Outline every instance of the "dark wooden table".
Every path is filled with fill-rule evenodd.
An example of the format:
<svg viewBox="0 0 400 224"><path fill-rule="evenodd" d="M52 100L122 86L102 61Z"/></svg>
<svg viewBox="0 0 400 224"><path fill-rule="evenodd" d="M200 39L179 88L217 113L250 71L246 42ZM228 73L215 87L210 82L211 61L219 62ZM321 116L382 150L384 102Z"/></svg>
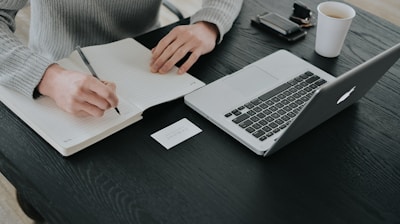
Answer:
<svg viewBox="0 0 400 224"><path fill-rule="evenodd" d="M68 158L64 158L3 105L0 105L0 170L17 189L27 195L27 199L44 217L49 223L204 223L400 223L400 65L398 61L367 95L355 104L295 141L270 157L259 157L186 106L180 99L154 107L144 113L144 119ZM208 83L234 71L281 48L286 49L337 76L399 42L400 38L400 28L357 8L357 15L353 22L341 55L335 59L326 59L314 54L315 28L311 29L305 39L293 44L289 44L251 26L250 19L253 15L266 11L274 11L286 16L291 14L293 1L246 0L240 14L231 31L224 37L224 42L211 53L204 56L189 72ZM200 127L203 132L168 151L151 138L150 134L185 117ZM136 38L148 47L152 47L171 27L167 27ZM314 10L320 0L301 0Z"/></svg>

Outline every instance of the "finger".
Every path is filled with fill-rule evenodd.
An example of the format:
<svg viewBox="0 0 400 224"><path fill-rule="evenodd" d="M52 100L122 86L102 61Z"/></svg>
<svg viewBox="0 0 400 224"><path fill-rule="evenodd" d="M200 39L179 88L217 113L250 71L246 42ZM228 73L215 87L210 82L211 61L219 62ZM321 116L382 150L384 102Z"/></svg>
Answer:
<svg viewBox="0 0 400 224"><path fill-rule="evenodd" d="M104 114L104 110L102 110L99 108L86 102L78 100L78 99L75 98L71 100L71 101L68 105L68 106L62 108L65 110L65 111L76 116L83 117L93 116L98 117L102 116Z"/></svg>
<svg viewBox="0 0 400 224"><path fill-rule="evenodd" d="M200 54L199 50L195 50L197 51L192 52L188 59L179 67L178 74L182 74L187 72L199 58L201 56L201 52Z"/></svg>
<svg viewBox="0 0 400 224"><path fill-rule="evenodd" d="M116 94L116 84L112 82L109 82L105 85L112 90L112 99L107 100L110 102L110 100L115 103L113 103L110 104L113 108L117 107L119 102L118 97Z"/></svg>
<svg viewBox="0 0 400 224"><path fill-rule="evenodd" d="M98 108L102 110L105 110L111 108L112 106L106 99L100 96L96 93L91 91L87 92L85 92L81 97L81 102L85 102Z"/></svg>
<svg viewBox="0 0 400 224"><path fill-rule="evenodd" d="M81 110L73 114L74 116L81 117L88 117L93 116L85 111Z"/></svg>
<svg viewBox="0 0 400 224"><path fill-rule="evenodd" d="M106 81L103 80L102 83L113 90L115 93L116 89L116 84L112 82Z"/></svg>
<svg viewBox="0 0 400 224"><path fill-rule="evenodd" d="M193 42L188 42L175 51L173 55L164 63L158 71L160 74L166 73L172 69L176 64L179 61L183 58L190 52L192 51L195 46L194 46Z"/></svg>
<svg viewBox="0 0 400 224"><path fill-rule="evenodd" d="M78 112L78 115L81 116L88 116L101 117L104 115L105 111L94 105L87 102L82 102L78 107L80 108Z"/></svg>
<svg viewBox="0 0 400 224"><path fill-rule="evenodd" d="M118 104L118 99L115 92L115 84L111 82L107 82L106 86L105 84L104 84L100 81L96 79L93 81L88 82L86 86L89 94L89 90L90 91L94 93L102 99L106 100L109 106L108 108L111 107L116 107ZM96 105L101 106L100 108L104 108L101 103L96 100L98 100L96 96L90 95L86 95L91 98L87 98L88 102L92 102ZM92 100L94 101L89 101Z"/></svg>
<svg viewBox="0 0 400 224"><path fill-rule="evenodd" d="M177 35L175 34L174 29L169 33L168 33L165 37L161 39L155 48L153 48L152 53L152 61L155 61L164 51L169 45L177 39Z"/></svg>
<svg viewBox="0 0 400 224"><path fill-rule="evenodd" d="M183 47L184 47L188 39L184 38L179 38L181 39L177 39L168 46L165 49L157 58L154 58L150 66L151 66L151 71L154 72L159 72L160 68L162 68L165 64L169 60L172 58L173 62L168 62L168 67L172 67L175 63L179 61L174 58L173 58L177 53L184 54L185 54L185 51ZM167 71L169 70L168 68Z"/></svg>
<svg viewBox="0 0 400 224"><path fill-rule="evenodd" d="M192 38L192 35L182 35L185 37L180 38L170 45L176 47L170 49L174 49L174 50L170 52L165 52L160 56L158 60L155 64L153 68L153 72L165 73L171 70L176 63L180 61L183 58L190 52L194 51L194 49L201 47L201 41L197 40L196 38ZM164 56L169 58L164 59Z"/></svg>
<svg viewBox="0 0 400 224"><path fill-rule="evenodd" d="M188 26L179 26L174 28L171 32L164 37L152 51L153 52L151 61L150 65L152 72L157 72L162 65L173 55L176 50L189 41L192 36L190 32L188 33L187 28L188 30Z"/></svg>

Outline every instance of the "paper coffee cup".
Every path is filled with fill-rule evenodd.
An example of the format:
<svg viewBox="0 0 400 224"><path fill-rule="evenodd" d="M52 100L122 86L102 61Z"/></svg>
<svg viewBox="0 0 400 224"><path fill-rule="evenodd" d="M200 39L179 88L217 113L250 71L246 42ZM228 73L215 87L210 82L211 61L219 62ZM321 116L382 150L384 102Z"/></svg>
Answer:
<svg viewBox="0 0 400 224"><path fill-rule="evenodd" d="M340 2L328 1L319 4L317 8L318 13L317 26L317 30L315 46L315 51L320 55L326 57L337 57L340 53L344 42L352 21L356 14L355 10L348 5Z"/></svg>

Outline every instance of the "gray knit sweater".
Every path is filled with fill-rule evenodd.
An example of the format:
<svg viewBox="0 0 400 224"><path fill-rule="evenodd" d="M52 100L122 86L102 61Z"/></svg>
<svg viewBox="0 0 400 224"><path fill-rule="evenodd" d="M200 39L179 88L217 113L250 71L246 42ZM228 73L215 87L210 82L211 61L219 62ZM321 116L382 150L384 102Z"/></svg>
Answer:
<svg viewBox="0 0 400 224"><path fill-rule="evenodd" d="M32 97L34 90L40 81L47 67L55 61L69 55L76 45L85 46L107 43L128 37L134 37L159 26L159 11L162 0L119 0L115 1L105 0L31 0L31 16L29 48L24 46L14 35L15 27L15 14L26 5L27 0L0 0L0 84L10 87L23 94ZM213 23L219 28L221 42L224 35L231 27L240 10L243 0L203 0L202 8L191 17L191 24L202 20Z"/></svg>

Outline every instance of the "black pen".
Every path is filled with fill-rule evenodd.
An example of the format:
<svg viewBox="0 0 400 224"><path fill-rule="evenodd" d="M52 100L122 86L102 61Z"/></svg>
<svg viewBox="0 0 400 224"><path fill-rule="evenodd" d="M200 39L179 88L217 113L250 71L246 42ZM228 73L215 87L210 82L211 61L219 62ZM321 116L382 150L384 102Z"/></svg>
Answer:
<svg viewBox="0 0 400 224"><path fill-rule="evenodd" d="M97 75L90 63L84 54L79 45L78 47L77 45L76 49L84 63L87 67L91 73L94 77L100 80L100 79ZM120 114L120 113L117 107L114 108L117 113Z"/></svg>

